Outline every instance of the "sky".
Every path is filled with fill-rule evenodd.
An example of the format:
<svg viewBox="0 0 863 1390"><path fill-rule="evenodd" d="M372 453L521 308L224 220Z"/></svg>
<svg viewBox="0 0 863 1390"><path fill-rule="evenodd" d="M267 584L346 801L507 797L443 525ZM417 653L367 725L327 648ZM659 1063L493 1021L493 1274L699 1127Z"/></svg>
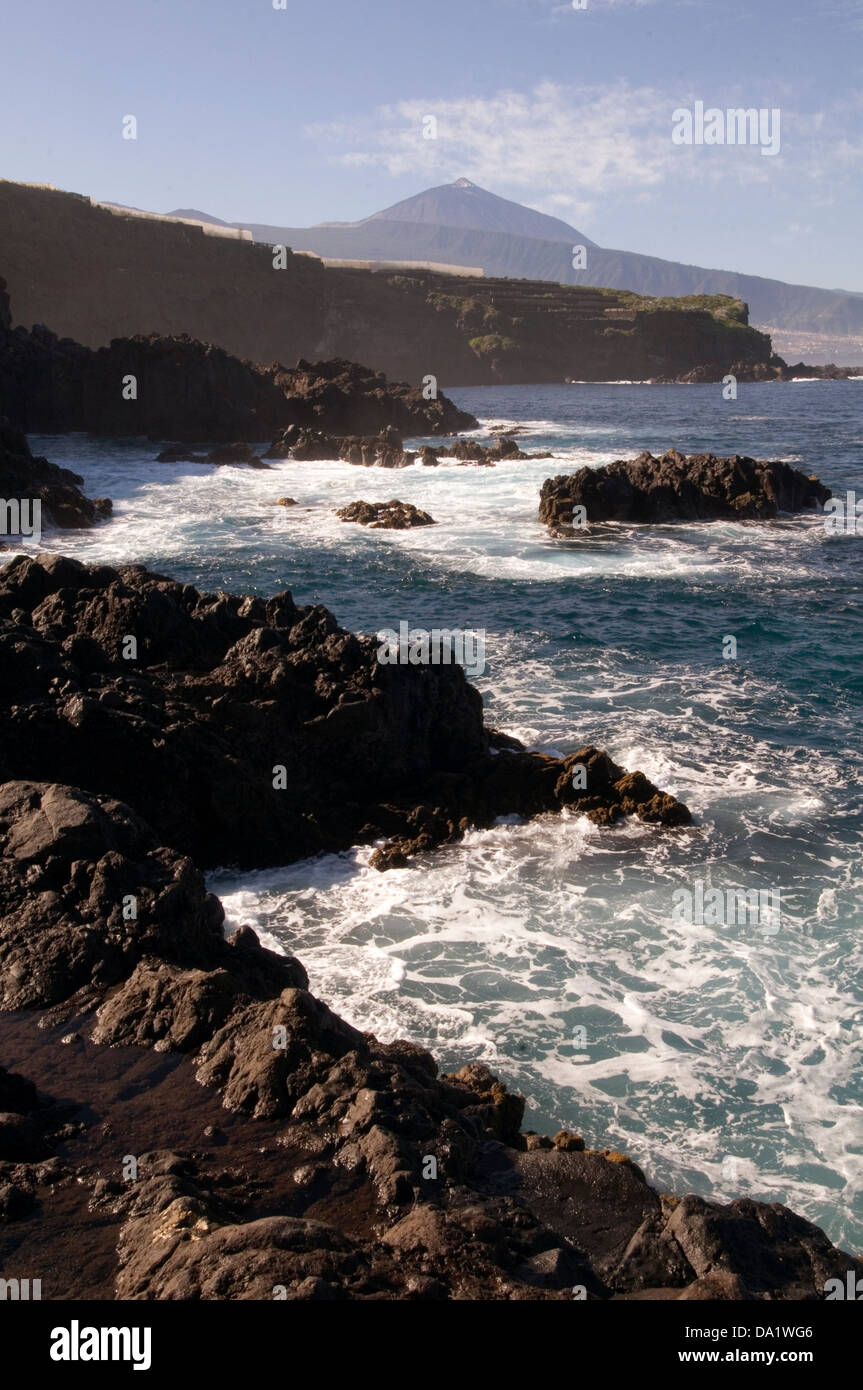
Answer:
<svg viewBox="0 0 863 1390"><path fill-rule="evenodd" d="M465 177L499 194L564 219L602 246L826 287L863 291L863 0L586 0L583 10L568 0L231 0L47 0L22 4L9 0L0 22L0 176L58 187L157 212L193 207L225 219L291 226L359 219L428 187ZM780 111L780 152L766 157L758 145L674 144L673 113L705 106ZM124 117L135 116L137 139L123 139Z"/></svg>

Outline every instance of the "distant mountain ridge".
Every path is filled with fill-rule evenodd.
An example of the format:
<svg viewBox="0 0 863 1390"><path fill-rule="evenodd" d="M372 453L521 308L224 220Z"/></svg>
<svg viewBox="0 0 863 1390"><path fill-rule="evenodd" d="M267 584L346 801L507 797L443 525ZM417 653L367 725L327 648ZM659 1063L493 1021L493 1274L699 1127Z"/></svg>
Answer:
<svg viewBox="0 0 863 1390"><path fill-rule="evenodd" d="M402 201L356 224L341 224L363 226L379 221L417 223L506 234L540 240L571 243L572 239L587 246L597 245L568 223L494 194L464 178L453 183L436 187Z"/></svg>
<svg viewBox="0 0 863 1390"><path fill-rule="evenodd" d="M843 346L842 339L863 336L863 293L798 285L732 271L711 269L631 252L601 248L570 224L493 194L466 179L427 190L357 222L325 224L304 228L237 222L228 224L202 213L178 210L171 214L250 230L257 241L283 244L331 259L429 262L482 268L486 275L626 290L657 297L727 294L748 302L752 325L789 332L821 334L826 350L835 343L838 361L859 362L859 344ZM575 270L573 251L579 245L586 249L586 267Z"/></svg>

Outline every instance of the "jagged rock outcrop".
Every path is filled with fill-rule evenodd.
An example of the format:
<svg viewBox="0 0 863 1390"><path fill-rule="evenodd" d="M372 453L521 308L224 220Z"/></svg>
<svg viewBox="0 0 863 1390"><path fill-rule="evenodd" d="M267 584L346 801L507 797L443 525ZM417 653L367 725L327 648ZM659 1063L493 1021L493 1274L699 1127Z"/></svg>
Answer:
<svg viewBox="0 0 863 1390"><path fill-rule="evenodd" d="M646 523L650 522L768 519L782 512L796 512L820 507L831 495L829 488L783 461L762 461L739 455L721 458L708 454L686 456L673 449L658 458L645 451L632 461L619 461L597 468L583 468L573 475L561 475L544 481L540 496L539 519L561 535L572 533L574 508L585 508L579 519L585 524L607 521Z"/></svg>
<svg viewBox="0 0 863 1390"><path fill-rule="evenodd" d="M159 846L151 830L125 804L54 784L23 782L0 783L0 836L4 845L0 871L0 949L3 966L0 1000L6 1010L52 1004L75 995L82 1004L101 998L108 987L128 978L145 957L158 956L164 968L200 968L225 974L226 961L235 961L222 935L223 913L220 902L204 890L200 874L183 855ZM283 985L306 985L308 979L296 963L284 960ZM236 964L228 974L252 982L255 974L238 965L246 950L241 939Z"/></svg>
<svg viewBox="0 0 863 1390"><path fill-rule="evenodd" d="M784 364L783 378L789 380L796 378L804 378L826 380L842 380L863 377L863 365L853 366L838 366L833 363L822 365L808 365L802 362L798 362L794 364Z"/></svg>
<svg viewBox="0 0 863 1390"><path fill-rule="evenodd" d="M364 467L404 468L418 462L425 466L437 466L444 460L490 466L501 460L551 457L550 452L525 454L513 439L499 436L494 445L483 445L479 440L458 440L439 446L423 445L416 451L406 450L400 433L392 426L375 436L352 436L342 437L323 431L291 426L277 437L263 457L267 459L292 458L299 461L339 460ZM211 461L205 458L195 458L200 462Z"/></svg>
<svg viewBox="0 0 863 1390"><path fill-rule="evenodd" d="M451 445L439 447L433 450L438 459L447 456L463 462L476 462L490 464L510 459L539 459L553 456L550 451L526 453L520 449L514 438L499 434L492 446L487 446L475 439L456 440Z"/></svg>
<svg viewBox="0 0 863 1390"><path fill-rule="evenodd" d="M14 1223L38 1202L41 1220L14 1234L15 1259L41 1268L40 1254L52 1250L46 1296L196 1299L380 1300L633 1298L816 1299L827 1281L863 1268L815 1227L778 1204L661 1197L626 1154L586 1148L581 1137L563 1130L553 1138L521 1134L525 1103L479 1062L442 1076L431 1053L407 1041L384 1043L351 1027L311 993L301 964L264 949L248 927L223 940L221 909L192 863L163 845L130 807L58 784L0 784L0 1021L5 1053L26 1053L27 1064L0 1076L0 1216ZM78 1031L65 1035L64 1094L74 1097L60 1114L40 1091L56 1072L61 1030L74 1015ZM214 1123L205 1088L219 1095L231 1118ZM147 1063L148 1050L177 1054L177 1065ZM38 1030L35 1015L2 1011L46 1007ZM58 1137L65 1138L62 1163L50 1155ZM144 1099L144 1116L135 1121L133 1097Z"/></svg>
<svg viewBox="0 0 863 1390"><path fill-rule="evenodd" d="M570 806L607 825L627 814L670 826L688 823L689 811L639 773L627 774L602 752L587 747L562 760L533 752L484 728L481 697L457 665L380 664L376 639L351 635L322 606L298 607L287 592L270 599L206 593L134 566L88 566L63 556L18 557L0 571L0 714L6 734L0 752L0 780L62 781L133 805L163 839L201 864L261 867L359 843L386 841L373 860L381 868L404 863L409 855L459 838L470 825L490 825L503 813L529 816ZM575 765L585 768L573 787Z"/></svg>
<svg viewBox="0 0 863 1390"><path fill-rule="evenodd" d="M25 435L0 414L0 498L3 504L17 501L19 525L26 516L26 525L32 527L33 519L32 503L38 499L41 505L41 525L63 528L89 527L111 515L112 505L108 498L89 499L79 490L84 478L71 471L50 463L45 457L33 457ZM9 527L11 520L4 505L0 518L0 536L12 535Z"/></svg>
<svg viewBox="0 0 863 1390"><path fill-rule="evenodd" d="M117 338L95 351L41 327L13 329L5 281L0 278L0 412L26 431L60 432L81 430L108 436L137 436L184 441L266 440L291 425L325 429L340 435L392 429L422 435L449 433L476 426L474 417L456 407L443 393L427 401L421 390L341 358L313 363L301 360L292 369L280 363L262 367L184 334L168 338L155 335Z"/></svg>
<svg viewBox="0 0 863 1390"><path fill-rule="evenodd" d="M360 500L336 511L336 515L343 521L357 523L373 529L408 529L436 524L429 514L413 505L393 498L388 502L370 503Z"/></svg>
<svg viewBox="0 0 863 1390"><path fill-rule="evenodd" d="M405 450L402 437L392 425L375 435L338 435L321 430L292 425L275 439L264 455L264 459L292 458L298 461L343 461L358 466L392 468L408 467L416 461L416 451Z"/></svg>

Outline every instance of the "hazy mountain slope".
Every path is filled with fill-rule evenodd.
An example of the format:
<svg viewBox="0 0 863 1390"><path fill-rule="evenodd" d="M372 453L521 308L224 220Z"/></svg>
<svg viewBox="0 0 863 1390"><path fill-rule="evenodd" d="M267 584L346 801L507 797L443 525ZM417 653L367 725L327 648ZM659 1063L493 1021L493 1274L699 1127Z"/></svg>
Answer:
<svg viewBox="0 0 863 1390"><path fill-rule="evenodd" d="M433 188L396 204L355 225L366 225L377 221L423 223L437 226L495 232L548 241L578 242L590 246L596 245L568 223L494 194L465 179L459 179L454 183Z"/></svg>
<svg viewBox="0 0 863 1390"><path fill-rule="evenodd" d="M168 215L176 217L199 221L226 227L233 226L238 224L229 223L212 215L196 209L177 209Z"/></svg>
<svg viewBox="0 0 863 1390"><path fill-rule="evenodd" d="M822 334L835 339L863 335L863 294L799 285L735 272L689 265L631 252L603 249L566 223L492 194L463 179L454 184L433 188L359 222L298 228L238 222L231 225L250 228L256 240L283 244L333 259L428 261L481 268L488 275L633 290L648 295L728 294L748 302L752 323L792 332ZM585 269L573 269L573 249L578 245L588 249Z"/></svg>

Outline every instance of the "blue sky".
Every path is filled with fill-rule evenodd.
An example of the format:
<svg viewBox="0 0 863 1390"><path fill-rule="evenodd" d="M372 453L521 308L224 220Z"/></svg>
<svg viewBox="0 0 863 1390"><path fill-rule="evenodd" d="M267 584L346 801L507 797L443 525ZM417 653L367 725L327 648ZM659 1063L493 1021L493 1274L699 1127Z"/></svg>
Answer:
<svg viewBox="0 0 863 1390"><path fill-rule="evenodd" d="M40 182L156 211L195 206L227 219L290 225L361 218L419 190L464 175L498 193L568 220L601 245L818 285L863 291L860 245L863 222L863 0L588 0L584 11L565 0L291 0L280 11L268 0L45 0L6 8L2 24L3 81L0 87L0 176ZM700 100L707 106L780 108L782 144L778 157L762 157L759 147L678 147L671 142L672 111ZM122 139L122 119L131 113L138 121L138 140ZM423 139L423 116L438 120L437 140Z"/></svg>

